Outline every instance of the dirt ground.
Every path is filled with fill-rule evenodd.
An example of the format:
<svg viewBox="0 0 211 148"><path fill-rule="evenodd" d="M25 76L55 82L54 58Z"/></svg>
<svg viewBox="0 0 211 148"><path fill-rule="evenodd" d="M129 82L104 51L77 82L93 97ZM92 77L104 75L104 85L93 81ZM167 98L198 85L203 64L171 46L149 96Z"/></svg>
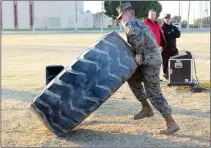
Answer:
<svg viewBox="0 0 211 148"><path fill-rule="evenodd" d="M2 141L2 146L12 147L23 146L30 147L34 146L53 147L109 147L185 147L210 147L210 91L208 90L201 93L192 93L186 89L170 88L166 87L167 81L161 82L162 90L172 108L174 117L182 128L176 135L168 136L156 134L159 129L165 128L165 123L159 112L154 109L155 115L154 117L136 121L133 119L133 115L140 111L141 107L140 103L136 100L126 83L98 109L85 120L70 133L64 137L59 138L52 134L34 114L28 109L34 98L43 88L45 84L45 69L46 65L57 64L68 66L74 63L77 56L87 48L93 45L102 35L100 34L75 34L69 35L3 35L2 42L2 100L1 104L2 126L2 131L1 135ZM197 74L201 82L210 82L210 33L192 33L190 34L183 34L178 41L178 46L179 50L190 50L196 59Z"/></svg>

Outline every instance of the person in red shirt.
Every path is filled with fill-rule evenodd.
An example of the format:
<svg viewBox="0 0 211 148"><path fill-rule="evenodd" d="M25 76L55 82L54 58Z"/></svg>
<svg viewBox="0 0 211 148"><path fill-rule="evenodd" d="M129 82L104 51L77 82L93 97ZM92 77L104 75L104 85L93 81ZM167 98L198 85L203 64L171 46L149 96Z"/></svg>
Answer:
<svg viewBox="0 0 211 148"><path fill-rule="evenodd" d="M156 19L157 19L156 16L156 11L154 9L150 9L152 10L149 10L148 14L148 18L144 20L144 22L151 30L155 36L157 43L160 48L161 52L162 52L162 51L167 45L163 30L162 30L160 25Z"/></svg>

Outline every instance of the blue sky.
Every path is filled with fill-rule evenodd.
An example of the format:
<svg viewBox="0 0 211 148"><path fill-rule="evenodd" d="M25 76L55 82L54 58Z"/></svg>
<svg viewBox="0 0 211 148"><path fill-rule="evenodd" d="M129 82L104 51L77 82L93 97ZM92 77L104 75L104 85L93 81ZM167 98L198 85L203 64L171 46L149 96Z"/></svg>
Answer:
<svg viewBox="0 0 211 148"><path fill-rule="evenodd" d="M165 16L164 15L164 14L169 13L173 15L171 16L179 15L179 1L159 1L162 5L163 9L160 16L161 17ZM102 1L84 1L84 10L91 10L92 13L100 12L102 9ZM198 1L191 1L190 18L190 23L194 21L192 20L199 17L200 2ZM189 1L180 1L180 5L181 11L180 11L182 18L182 20L187 20L188 14L188 7ZM207 1L208 10L208 16L210 16L210 1ZM206 1L204 1L200 4L202 4L205 9ZM205 11L202 12L204 13L203 15L205 16Z"/></svg>

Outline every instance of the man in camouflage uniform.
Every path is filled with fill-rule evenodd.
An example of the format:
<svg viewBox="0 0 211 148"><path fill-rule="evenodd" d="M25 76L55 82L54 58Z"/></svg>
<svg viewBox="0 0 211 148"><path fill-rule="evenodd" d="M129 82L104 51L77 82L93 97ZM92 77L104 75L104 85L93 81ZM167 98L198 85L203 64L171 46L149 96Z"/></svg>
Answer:
<svg viewBox="0 0 211 148"><path fill-rule="evenodd" d="M128 43L130 44L134 51L136 63L139 65L136 72L134 74L128 81L129 86L136 97L142 104L142 110L136 115L134 117L135 120L153 116L153 111L148 102L147 99L148 98L153 106L160 112L165 119L167 127L167 129L158 131L161 134L172 134L179 130L180 128L171 115L172 113L171 109L168 104L167 101L161 92L159 74L160 76L160 69L162 62L162 57L158 46L155 37L149 27L148 27L143 23L139 20L135 18L135 14L134 10L129 2L126 2L117 7L117 10L119 14L118 18L121 22L123 26L126 33ZM143 89L142 82L145 84ZM144 90L145 87L145 92Z"/></svg>

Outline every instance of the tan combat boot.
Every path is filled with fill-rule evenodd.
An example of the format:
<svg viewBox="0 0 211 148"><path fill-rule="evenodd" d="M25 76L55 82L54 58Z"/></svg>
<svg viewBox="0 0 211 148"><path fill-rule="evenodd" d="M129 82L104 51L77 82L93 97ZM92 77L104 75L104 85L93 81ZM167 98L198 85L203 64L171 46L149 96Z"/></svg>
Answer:
<svg viewBox="0 0 211 148"><path fill-rule="evenodd" d="M142 119L146 117L149 117L154 116L153 110L152 109L148 103L147 100L143 100L142 102L141 100L142 105L142 109L138 114L134 116L134 120Z"/></svg>
<svg viewBox="0 0 211 148"><path fill-rule="evenodd" d="M180 128L179 126L175 121L171 115L166 117L165 118L167 129L165 130L161 130L160 129L159 134L164 134L168 135L173 134L181 129Z"/></svg>

